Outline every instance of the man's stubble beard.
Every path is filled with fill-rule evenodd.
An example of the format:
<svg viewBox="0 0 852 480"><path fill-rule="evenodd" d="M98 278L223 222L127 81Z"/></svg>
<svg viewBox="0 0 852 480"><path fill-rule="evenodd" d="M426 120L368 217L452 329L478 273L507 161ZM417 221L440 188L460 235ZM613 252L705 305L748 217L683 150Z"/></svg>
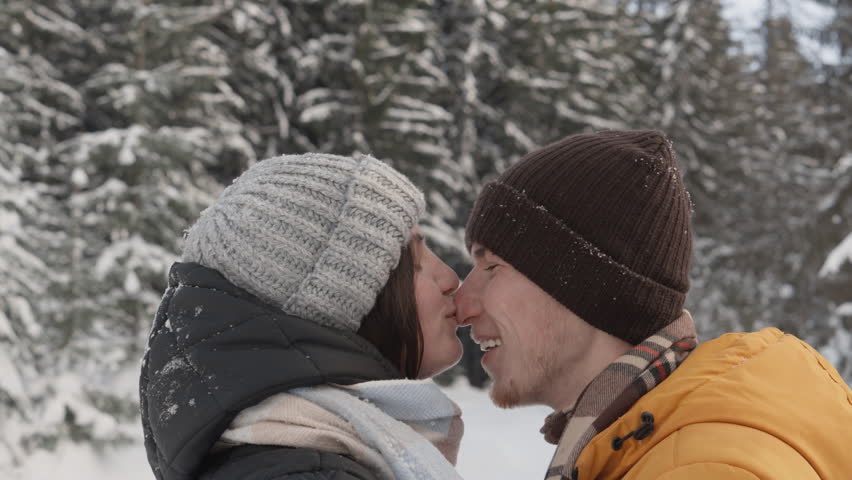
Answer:
<svg viewBox="0 0 852 480"><path fill-rule="evenodd" d="M509 378L503 381L493 381L489 394L492 401L498 408L507 409L523 406L542 404L544 397L544 392L549 386L549 382L560 376L554 374L559 371L557 360L546 352L537 357L530 362L533 366L532 373L522 379Z"/></svg>
<svg viewBox="0 0 852 480"><path fill-rule="evenodd" d="M492 386L489 394L492 401L498 408L508 409L520 406L520 396L518 388L513 379L510 379L507 386L504 387L499 385L495 382Z"/></svg>

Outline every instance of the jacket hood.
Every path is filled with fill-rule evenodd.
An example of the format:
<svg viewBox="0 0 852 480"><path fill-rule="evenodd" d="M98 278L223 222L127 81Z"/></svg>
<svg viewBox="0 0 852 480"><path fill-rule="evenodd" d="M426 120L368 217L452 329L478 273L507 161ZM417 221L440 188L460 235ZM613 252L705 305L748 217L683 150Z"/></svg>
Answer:
<svg viewBox="0 0 852 480"><path fill-rule="evenodd" d="M287 315L232 284L216 271L194 263L175 263L169 273L169 284L158 310L142 362L140 385L141 412L147 455L156 477L161 480L188 480L193 478L213 445L239 412L271 395L297 387L327 383L350 384L366 381L401 377L401 373L368 342L353 332L332 329L307 320Z"/></svg>
<svg viewBox="0 0 852 480"><path fill-rule="evenodd" d="M782 464L797 452L805 461L797 460L796 466L818 474L822 478L836 478L850 466L848 452L852 419L852 392L834 368L808 344L773 327L747 334L728 334L699 346L671 376L642 398L627 412L588 444L576 462L580 479L623 478L634 465L642 465L645 472L649 472L646 454L677 433L677 446L671 455L665 455L665 463L673 463L672 456L701 458L707 450L719 451L732 464L754 467L759 478L812 478L792 472L792 466ZM624 437L641 426L645 411L653 415L653 432L640 440L633 438L624 439L618 449L613 447L613 438ZM788 451L780 460L771 456L772 451ZM749 442L748 438L758 439L770 448ZM691 441L688 431L701 432ZM731 427L742 434L731 435ZM648 473L646 478L657 478L656 474ZM686 430L700 424L703 428Z"/></svg>

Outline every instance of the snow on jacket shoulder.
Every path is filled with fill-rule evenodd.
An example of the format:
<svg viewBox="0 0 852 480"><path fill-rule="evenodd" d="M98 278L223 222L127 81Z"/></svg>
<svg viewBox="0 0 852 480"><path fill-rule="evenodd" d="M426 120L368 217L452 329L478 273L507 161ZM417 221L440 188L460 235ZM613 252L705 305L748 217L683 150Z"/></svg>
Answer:
<svg viewBox="0 0 852 480"><path fill-rule="evenodd" d="M768 328L755 333L726 335L700 345L670 377L642 398L627 412L586 446L576 463L578 480L606 479L647 480L757 479L838 480L849 478L852 471L852 392L834 368L809 345L774 328ZM652 413L654 430L650 435L639 440L632 438L613 443L614 438L623 437L641 425L643 412Z"/></svg>
<svg viewBox="0 0 852 480"><path fill-rule="evenodd" d="M157 313L142 363L140 383L141 414L148 460L158 480L194 480L203 474L209 479L240 478L256 480L289 478L308 479L336 478L343 479L368 479L366 471L350 459L339 455L281 447L262 450L240 447L224 456L210 456L210 449L239 412L271 395L293 388L327 383L348 384L400 377L400 373L368 342L354 333L328 328L284 313L231 284L217 271L192 263L176 263L170 271L168 287ZM267 469L270 457L288 463Z"/></svg>

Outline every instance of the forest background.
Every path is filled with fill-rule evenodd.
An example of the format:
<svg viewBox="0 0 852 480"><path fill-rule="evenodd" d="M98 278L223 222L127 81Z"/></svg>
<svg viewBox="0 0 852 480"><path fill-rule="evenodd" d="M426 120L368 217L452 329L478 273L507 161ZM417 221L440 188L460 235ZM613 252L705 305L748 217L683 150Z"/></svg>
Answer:
<svg viewBox="0 0 852 480"><path fill-rule="evenodd" d="M480 187L528 151L570 134L606 129L657 128L671 135L694 204L695 248L689 304L703 340L730 331L777 326L812 343L851 381L852 373L852 0L763 1L748 32L735 31L718 0L410 0L246 1L74 0L34 1L5 0L0 7L0 470L69 442L101 447L140 439L137 386L139 362L170 265L180 253L182 232L234 177L250 165L272 155L311 151L339 153L367 152L388 161L412 178L426 192L429 213L423 228L437 252L463 277L470 265L462 242L464 224ZM474 386L485 384L476 348L469 348L462 363L445 378L465 374ZM796 16L804 4L823 12L824 21L807 23Z"/></svg>

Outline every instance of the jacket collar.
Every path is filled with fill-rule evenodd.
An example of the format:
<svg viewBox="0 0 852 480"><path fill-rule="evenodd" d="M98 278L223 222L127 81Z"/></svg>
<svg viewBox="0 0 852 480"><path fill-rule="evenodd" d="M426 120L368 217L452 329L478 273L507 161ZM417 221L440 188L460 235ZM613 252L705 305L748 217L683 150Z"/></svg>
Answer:
<svg viewBox="0 0 852 480"><path fill-rule="evenodd" d="M784 402L771 392L783 391L788 398L798 387L790 384L786 377L753 370L758 367L753 360L766 352L766 363L771 355L779 363L771 366L772 371L809 370L804 376L812 375L812 367L804 354L805 344L775 328L767 328L758 332L743 334L728 334L700 345L666 380L640 399L618 419L588 442L575 463L579 480L621 478L659 443L681 428L702 423L743 423L764 431L770 431L791 445L810 441L827 427L819 424L818 415L801 416L802 401L792 397ZM613 449L613 439L624 437L641 425L644 411L654 415L654 431L644 439L625 441L619 450ZM791 418L797 418L797 429L785 429ZM829 416L833 410L827 406L825 410ZM769 402L776 408L764 408ZM719 385L720 381L726 382L726 388Z"/></svg>
<svg viewBox="0 0 852 480"><path fill-rule="evenodd" d="M680 317L614 361L591 381L572 408L565 412L557 412L549 416L542 431L549 440L559 435L559 443L546 475L547 480L573 479L577 476L574 466L580 454L592 438L610 425L644 395L666 379L690 353L695 348L697 340L693 321L688 312L684 311ZM653 433L654 415L646 411L641 417L642 423L622 437L613 440L612 447L620 451L623 442L642 439Z"/></svg>

